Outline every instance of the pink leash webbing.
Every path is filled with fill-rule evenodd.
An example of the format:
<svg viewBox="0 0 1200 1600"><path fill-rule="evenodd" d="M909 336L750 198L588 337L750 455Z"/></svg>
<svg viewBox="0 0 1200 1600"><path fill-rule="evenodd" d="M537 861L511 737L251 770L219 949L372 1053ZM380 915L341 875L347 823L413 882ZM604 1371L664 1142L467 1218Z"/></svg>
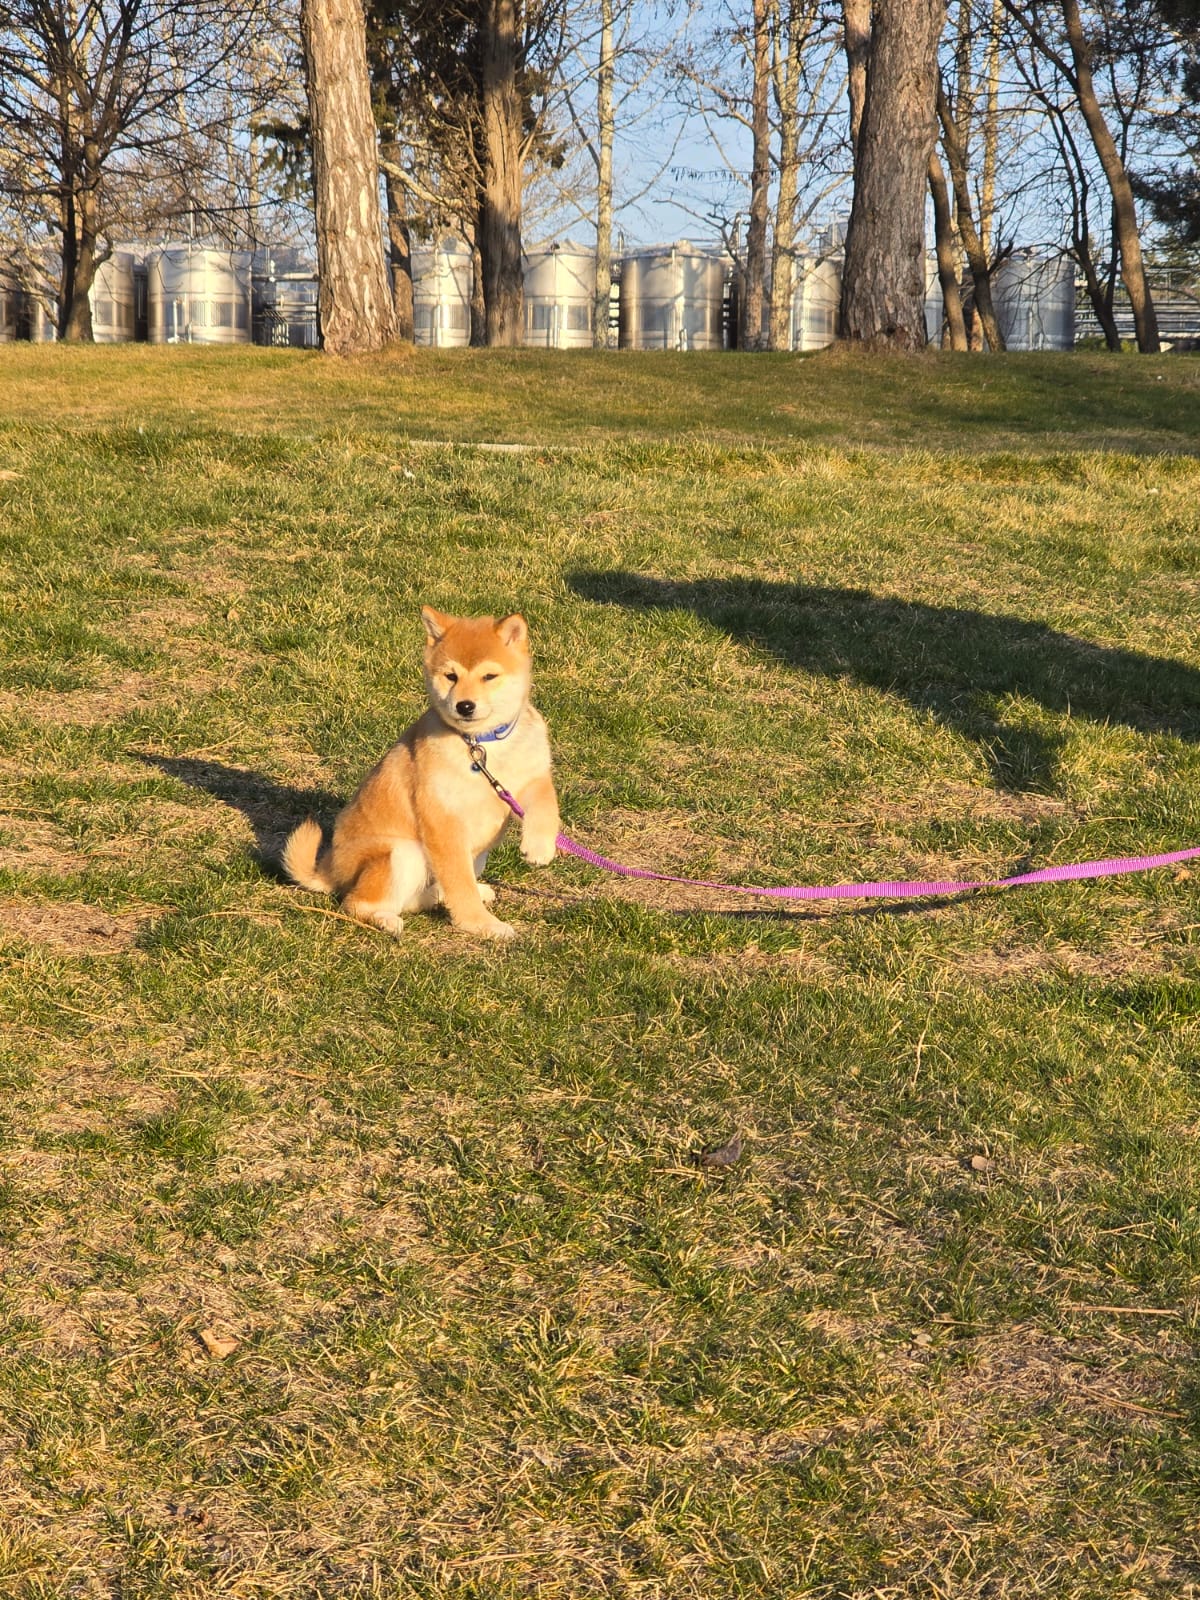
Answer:
<svg viewBox="0 0 1200 1600"><path fill-rule="evenodd" d="M988 889L1000 889L1040 883L1063 882L1136 873L1200 858L1200 846L1157 855L1116 858L1053 866L999 879L976 881L889 881L819 886L749 886L694 879L655 872L618 863L558 833L556 840L557 850L616 875L723 892L801 901L837 899L899 899L946 896ZM495 784L496 792L520 818L524 810L508 791Z"/></svg>

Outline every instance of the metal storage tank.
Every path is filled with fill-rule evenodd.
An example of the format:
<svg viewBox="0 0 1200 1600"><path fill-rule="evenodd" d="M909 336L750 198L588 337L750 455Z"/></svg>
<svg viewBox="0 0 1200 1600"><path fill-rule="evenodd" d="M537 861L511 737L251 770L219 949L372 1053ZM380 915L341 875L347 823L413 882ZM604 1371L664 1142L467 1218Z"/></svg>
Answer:
<svg viewBox="0 0 1200 1600"><path fill-rule="evenodd" d="M628 349L720 350L723 346L723 311L725 267L721 256L684 242L629 254L622 259L618 346Z"/></svg>
<svg viewBox="0 0 1200 1600"><path fill-rule="evenodd" d="M1069 259L1029 249L1017 252L1003 261L992 275L992 290L1000 329L1009 351L1070 350L1074 347L1075 313L1074 267Z"/></svg>
<svg viewBox="0 0 1200 1600"><path fill-rule="evenodd" d="M131 251L115 250L97 271L89 295L92 314L93 338L96 343L130 342L134 340L136 331L135 257Z"/></svg>
<svg viewBox="0 0 1200 1600"><path fill-rule="evenodd" d="M6 265L0 264L0 342L14 342L19 336L23 291L19 275Z"/></svg>
<svg viewBox="0 0 1200 1600"><path fill-rule="evenodd" d="M792 299L790 348L797 351L808 351L826 348L836 340L841 293L841 259L818 259L811 257L799 257L795 264L795 280Z"/></svg>
<svg viewBox="0 0 1200 1600"><path fill-rule="evenodd" d="M148 335L151 343L182 343L222 344L249 343L251 334L251 260L249 252L220 250L185 244L166 246L149 253L147 260L148 290Z"/></svg>
<svg viewBox="0 0 1200 1600"><path fill-rule="evenodd" d="M0 342L26 341L31 342L54 342L57 337L56 319L46 297L30 286L30 281L36 281L41 275L36 268L21 260L0 262Z"/></svg>
<svg viewBox="0 0 1200 1600"><path fill-rule="evenodd" d="M936 253L927 251L925 259L925 289L924 314L927 342L941 347L945 320L945 304L939 276Z"/></svg>
<svg viewBox="0 0 1200 1600"><path fill-rule="evenodd" d="M593 341L594 302L596 281L595 254L569 241L534 248L523 256L525 315L525 341L527 345L561 348L591 348Z"/></svg>
<svg viewBox="0 0 1200 1600"><path fill-rule="evenodd" d="M288 247L255 251L252 262L252 325L254 341L261 345L298 348L317 348L319 344L319 285L313 265L300 247Z"/></svg>
<svg viewBox="0 0 1200 1600"><path fill-rule="evenodd" d="M411 253L414 311L414 343L424 346L467 346L470 341L470 309L473 266L470 247L457 238L447 236L431 244L414 246Z"/></svg>

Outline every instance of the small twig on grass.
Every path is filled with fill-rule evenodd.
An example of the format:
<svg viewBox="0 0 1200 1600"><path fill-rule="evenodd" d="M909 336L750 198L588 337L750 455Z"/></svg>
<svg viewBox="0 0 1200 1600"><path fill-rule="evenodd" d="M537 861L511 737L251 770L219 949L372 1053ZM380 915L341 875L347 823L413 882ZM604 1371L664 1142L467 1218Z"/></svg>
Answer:
<svg viewBox="0 0 1200 1600"><path fill-rule="evenodd" d="M1126 1409L1151 1417L1182 1420L1186 1418L1187 1413L1150 1408L1110 1394L1104 1391L1090 1388L1085 1386L1082 1391L1092 1399L1104 1404Z"/></svg>
<svg viewBox="0 0 1200 1600"><path fill-rule="evenodd" d="M1067 1303L1063 1308L1069 1311L1088 1314L1110 1314L1137 1315L1181 1319L1183 1315L1180 1311L1168 1308L1153 1308L1128 1305L1080 1304Z"/></svg>

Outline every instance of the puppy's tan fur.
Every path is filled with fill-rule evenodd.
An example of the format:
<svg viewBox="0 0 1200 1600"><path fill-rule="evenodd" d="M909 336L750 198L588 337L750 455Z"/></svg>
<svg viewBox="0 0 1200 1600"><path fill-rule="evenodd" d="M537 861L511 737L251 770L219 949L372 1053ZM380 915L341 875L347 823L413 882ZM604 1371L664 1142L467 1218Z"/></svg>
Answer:
<svg viewBox="0 0 1200 1600"><path fill-rule="evenodd" d="M513 814L473 765L464 734L477 737L507 726L512 730L503 739L483 744L489 769L522 806L521 850L528 861L543 865L554 858L559 819L546 725L529 700L531 672L527 626L522 616L457 618L426 607L421 610L427 636L424 664L429 707L376 766L338 816L328 844L315 820L304 821L290 836L281 855L285 872L302 888L335 893L350 916L398 934L404 914L444 904L454 926L476 936L509 940L516 931L487 908L495 893L477 878Z"/></svg>

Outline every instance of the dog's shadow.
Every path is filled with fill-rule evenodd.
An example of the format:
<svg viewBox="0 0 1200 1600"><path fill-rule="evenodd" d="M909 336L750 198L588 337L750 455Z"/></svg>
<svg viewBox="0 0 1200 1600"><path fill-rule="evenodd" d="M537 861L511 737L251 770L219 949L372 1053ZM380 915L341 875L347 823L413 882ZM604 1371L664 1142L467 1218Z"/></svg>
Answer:
<svg viewBox="0 0 1200 1600"><path fill-rule="evenodd" d="M137 760L210 795L246 816L254 832L255 846L252 855L265 872L285 882L279 859L281 848L289 832L304 818L331 819L345 799L322 789L307 789L281 784L254 771L206 759L177 757L132 751Z"/></svg>
<svg viewBox="0 0 1200 1600"><path fill-rule="evenodd" d="M1200 671L1186 664L1127 649L1096 645L1039 623L1012 616L903 600L862 590L740 578L677 581L620 571L588 571L572 574L569 586L584 599L639 610L686 610L734 638L766 649L789 668L854 681L894 695L979 744L998 788L1014 792L1052 789L1065 730L1004 714L1008 697L1025 698L1048 711L1200 743ZM793 690L781 687L781 708Z"/></svg>

